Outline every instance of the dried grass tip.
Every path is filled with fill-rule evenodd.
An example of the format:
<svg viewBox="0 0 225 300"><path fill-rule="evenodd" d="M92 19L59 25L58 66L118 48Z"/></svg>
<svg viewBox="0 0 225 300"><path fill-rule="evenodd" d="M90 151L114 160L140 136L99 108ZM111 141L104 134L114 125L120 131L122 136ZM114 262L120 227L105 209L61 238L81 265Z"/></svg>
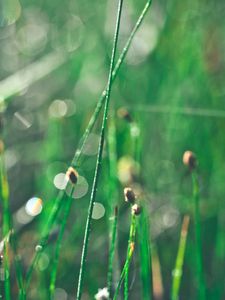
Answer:
<svg viewBox="0 0 225 300"><path fill-rule="evenodd" d="M0 156L4 151L4 144L2 140L0 140Z"/></svg>
<svg viewBox="0 0 225 300"><path fill-rule="evenodd" d="M142 210L142 207L137 204L135 204L133 205L131 211L132 209L132 214L137 216L141 214Z"/></svg>
<svg viewBox="0 0 225 300"><path fill-rule="evenodd" d="M78 179L79 174L78 173L73 167L69 167L66 173L67 178L69 179L72 184L76 184Z"/></svg>
<svg viewBox="0 0 225 300"><path fill-rule="evenodd" d="M130 203L133 204L134 204L135 200L136 200L136 196L132 189L130 187L126 187L125 189L124 187L124 193L125 201Z"/></svg>
<svg viewBox="0 0 225 300"><path fill-rule="evenodd" d="M186 165L191 170L195 169L197 165L197 161L196 156L193 152L188 150L189 151L185 151L183 155L183 161L184 165Z"/></svg>

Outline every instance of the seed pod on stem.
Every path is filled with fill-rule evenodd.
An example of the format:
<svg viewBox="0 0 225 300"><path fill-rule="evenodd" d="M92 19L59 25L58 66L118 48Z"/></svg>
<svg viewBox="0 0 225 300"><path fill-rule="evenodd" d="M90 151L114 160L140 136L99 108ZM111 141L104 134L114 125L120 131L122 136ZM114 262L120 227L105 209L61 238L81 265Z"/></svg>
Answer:
<svg viewBox="0 0 225 300"><path fill-rule="evenodd" d="M74 168L70 167L69 167L66 173L66 176L73 185L75 185L77 182L79 174L78 173Z"/></svg>
<svg viewBox="0 0 225 300"><path fill-rule="evenodd" d="M140 205L136 204L134 204L131 209L132 211L132 215L133 215L137 216L141 214L142 210L142 207Z"/></svg>
<svg viewBox="0 0 225 300"><path fill-rule="evenodd" d="M134 192L130 187L126 187L125 189L124 187L124 193L125 201L131 204L134 204L136 199L136 196Z"/></svg>
<svg viewBox="0 0 225 300"><path fill-rule="evenodd" d="M117 113L118 117L125 120L130 123L134 120L132 118L131 116L127 109L123 107L122 107L118 109Z"/></svg>
<svg viewBox="0 0 225 300"><path fill-rule="evenodd" d="M183 161L184 165L186 165L189 169L190 171L194 170L197 166L197 160L196 156L192 151L188 150L189 151L185 151L183 155Z"/></svg>

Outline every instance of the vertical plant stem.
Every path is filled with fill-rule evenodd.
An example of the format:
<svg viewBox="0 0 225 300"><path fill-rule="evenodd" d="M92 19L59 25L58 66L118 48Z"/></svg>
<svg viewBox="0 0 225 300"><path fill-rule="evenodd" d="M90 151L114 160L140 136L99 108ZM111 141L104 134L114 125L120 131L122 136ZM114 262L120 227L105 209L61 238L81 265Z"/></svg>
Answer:
<svg viewBox="0 0 225 300"><path fill-rule="evenodd" d="M132 246L132 243L134 243L134 236L136 228L136 220L135 215L132 215L132 217L130 229L128 244L127 253L127 258L129 255L129 253ZM129 289L129 264L128 264L125 269L124 289L124 300L126 300L128 299Z"/></svg>
<svg viewBox="0 0 225 300"><path fill-rule="evenodd" d="M128 245L128 249L125 263L122 271L120 277L113 299L114 300L116 300L119 294L119 291L123 282L123 281L128 274L129 274L128 270L129 270L130 263L133 255L135 242L136 226L136 219L135 215L132 215L132 217L130 229ZM124 292L124 297L128 297L128 290ZM126 287L125 288L126 290Z"/></svg>
<svg viewBox="0 0 225 300"><path fill-rule="evenodd" d="M194 207L195 225L196 248L197 264L197 272L198 280L199 294L198 299L201 300L206 300L204 279L203 270L202 256L201 237L201 226L200 222L199 201L199 185L196 171L194 169L192 173L193 194Z"/></svg>
<svg viewBox="0 0 225 300"><path fill-rule="evenodd" d="M106 98L107 93L106 88L102 94L97 103L95 110L93 114L83 135L81 145L76 152L72 160L71 165L75 167L78 166L81 157L82 151L86 143L88 137L98 117L102 107ZM122 51L118 60L117 61L116 65L113 70L112 77L112 82L114 81L126 56L132 41L137 31L141 25L147 12L150 7L152 0L148 0L145 5L127 41L125 46ZM60 205L62 201L63 195L64 197L64 192L60 192L58 195L50 215L48 223L49 224L48 229L51 230L53 224L56 216L60 209ZM39 253L35 253L34 257L27 274L27 281L30 281L30 277L32 276L34 265L38 260ZM46 229L42 235L41 241L43 240L46 234ZM42 246L45 247L45 245Z"/></svg>
<svg viewBox="0 0 225 300"><path fill-rule="evenodd" d="M113 67L112 78L112 83L113 83L117 76L121 66L124 61L124 60L129 49L132 41L136 33L140 27L148 10L151 6L152 0L148 0L145 5L133 29L121 53L114 68ZM83 149L90 132L92 129L97 119L102 107L107 94L107 86L102 93L102 94L98 101L94 112L91 118L82 138L82 143L81 145L76 152L72 161L71 165L76 167L78 164Z"/></svg>
<svg viewBox="0 0 225 300"><path fill-rule="evenodd" d="M181 281L183 269L184 258L186 247L186 243L188 231L190 217L187 214L185 217L184 215L181 231L180 238L177 256L176 258L175 267L173 271L172 291L171 298L173 300L178 300L179 298L180 283Z"/></svg>
<svg viewBox="0 0 225 300"><path fill-rule="evenodd" d="M64 213L62 222L58 237L56 244L56 247L54 255L53 264L51 271L50 288L49 286L50 295L50 299L53 299L54 295L56 278L57 273L57 269L59 260L60 251L62 247L62 241L65 229L71 207L73 199L72 196L73 196L74 188L73 186L70 194L69 199L64 199L66 200L65 207L65 211Z"/></svg>
<svg viewBox="0 0 225 300"><path fill-rule="evenodd" d="M109 105L110 98L112 85L112 75L114 64L116 51L118 40L120 24L121 15L122 11L123 0L119 0L116 25L114 40L112 51L110 66L108 81L106 92L106 95L104 111L99 144L96 166L95 171L91 195L86 224L84 239L82 252L80 269L78 283L76 300L80 300L82 292L83 278L84 273L85 269L85 262L87 254L88 242L90 231L90 225L94 202L97 189L98 180L100 168L102 160L102 155L105 137L105 130L107 121Z"/></svg>
<svg viewBox="0 0 225 300"><path fill-rule="evenodd" d="M88 137L98 117L107 95L107 88L106 88L99 99L94 112L83 135L81 145L76 152L71 162L71 166L78 166L81 157L82 151L84 147ZM148 10L153 0L148 0L145 5L126 43L114 68L112 73L111 84L115 79L125 58L130 46L133 39L137 31L141 25ZM64 192L60 192L58 195L48 220L48 226L45 227L50 231L54 223L56 217L60 209L60 205L62 201L63 195L64 197ZM36 252L32 260L30 267L27 272L26 281L27 282L26 287L28 287L35 265L39 258L39 254L40 253ZM48 233L44 230L41 240L45 240L45 238ZM42 245L45 247L45 244Z"/></svg>
<svg viewBox="0 0 225 300"><path fill-rule="evenodd" d="M51 212L49 218L45 227L43 231L43 234L41 239L38 245L40 250L35 252L31 263L26 275L25 286L25 291L27 291L27 289L29 286L32 274L35 266L39 259L41 253L44 249L47 243L50 233L51 230L57 215L62 204L64 199L65 199L65 195L62 191L58 196Z"/></svg>
<svg viewBox="0 0 225 300"><path fill-rule="evenodd" d="M118 221L118 208L116 205L115 209L113 222L112 226L111 243L109 253L109 263L107 277L107 286L109 293L111 292L112 282L113 268L113 264L115 252L116 240L117 227Z"/></svg>
<svg viewBox="0 0 225 300"><path fill-rule="evenodd" d="M148 214L144 205L143 206L143 210L139 218L138 228L138 240L139 246L140 264L140 268L142 287L142 299L145 300L149 300L153 298L152 294L153 294L152 270L152 262L151 245L149 225Z"/></svg>
<svg viewBox="0 0 225 300"><path fill-rule="evenodd" d="M115 111L112 109L112 113L108 128L108 133L107 137L108 145L109 167L108 190L108 196L107 207L108 215L109 241L110 245L109 252L109 260L107 278L107 286L110 296L112 292L112 288L113 276L117 280L119 269L118 255L116 247L117 226L118 220L118 212L117 201L118 197L117 186L117 164L116 141L116 136L115 115ZM113 213L113 207L114 209L114 214L113 221L111 217Z"/></svg>
<svg viewBox="0 0 225 300"><path fill-rule="evenodd" d="M18 253L17 254L16 235L13 229L11 232L11 238L10 240L12 249L13 249L14 256L14 260L16 275L16 277L19 289L19 300L21 300L25 299L26 295L26 294L24 290L23 274L22 273L21 259Z"/></svg>
<svg viewBox="0 0 225 300"><path fill-rule="evenodd" d="M9 234L10 228L10 220L9 199L9 190L7 177L5 168L4 164L4 160L3 153L1 153L0 156L0 166L1 194L3 209L3 220L2 229L3 237L7 236ZM10 300L10 270L9 249L9 243L7 240L4 244L3 256L4 278L4 282L5 298L6 300Z"/></svg>

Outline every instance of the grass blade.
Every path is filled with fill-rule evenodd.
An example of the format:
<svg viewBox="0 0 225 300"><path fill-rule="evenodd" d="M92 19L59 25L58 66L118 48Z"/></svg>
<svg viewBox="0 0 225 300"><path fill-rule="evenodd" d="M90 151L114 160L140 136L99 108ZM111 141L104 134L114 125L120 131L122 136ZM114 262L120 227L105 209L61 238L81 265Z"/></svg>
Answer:
<svg viewBox="0 0 225 300"><path fill-rule="evenodd" d="M118 218L118 207L115 207L114 217L112 227L111 233L112 231L111 238L111 243L109 253L109 263L107 277L107 287L110 294L112 285L113 267L113 264L115 252L117 230Z"/></svg>
<svg viewBox="0 0 225 300"><path fill-rule="evenodd" d="M142 286L142 298L143 300L152 299L152 290L153 292L152 283L152 267L151 258L152 260L151 253L151 245L149 229L149 225L148 216L145 207L143 207L143 210L139 218L138 229L138 239L139 247L140 263L140 267Z"/></svg>
<svg viewBox="0 0 225 300"><path fill-rule="evenodd" d="M205 288L203 270L202 258L201 239L201 227L200 222L199 201L199 185L197 175L195 170L193 170L192 174L193 194L194 207L195 221L195 228L196 246L197 266L198 285L199 289L199 300L204 300L206 299Z"/></svg>
<svg viewBox="0 0 225 300"><path fill-rule="evenodd" d="M105 130L107 121L109 105L110 98L111 94L112 82L112 76L115 59L116 52L119 33L121 16L122 10L123 0L119 1L117 16L116 27L114 37L114 41L112 51L110 66L106 95L105 103L104 112L101 130L100 137L98 152L95 171L90 200L87 219L86 224L85 233L82 252L80 269L78 282L77 295L75 299L80 300L82 292L83 277L85 268L85 262L87 254L88 243L90 228L91 219L97 188L99 174L102 157L103 148L105 137Z"/></svg>
<svg viewBox="0 0 225 300"><path fill-rule="evenodd" d="M62 222L57 240L56 245L54 256L52 269L51 271L50 288L49 286L50 295L50 299L53 299L55 289L55 285L57 273L57 269L59 260L60 251L62 247L62 241L66 225L70 211L72 203L73 202L68 200L74 199L72 197L74 191L74 187L73 187L70 195L65 204L65 211L64 213Z"/></svg>
<svg viewBox="0 0 225 300"><path fill-rule="evenodd" d="M184 215L181 231L180 238L177 256L176 258L175 267L173 271L173 275L172 290L171 299L174 300L178 300L179 298L180 282L181 282L183 267L184 258L186 247L186 243L189 225L190 218L187 214L185 217Z"/></svg>
<svg viewBox="0 0 225 300"><path fill-rule="evenodd" d="M9 234L11 225L10 224L10 220L9 199L9 188L8 183L7 176L4 163L4 153L3 146L2 145L2 149L0 155L0 174L1 194L3 210L3 217L2 232L4 237L8 235ZM4 278L4 280L5 299L10 300L10 294L11 296L10 287L10 270L9 249L9 243L7 240L4 244L3 255Z"/></svg>
<svg viewBox="0 0 225 300"><path fill-rule="evenodd" d="M85 145L88 137L96 122L106 97L106 88L102 94L98 101L94 112L89 122L81 140L81 145L75 153L70 166L76 167L79 165L79 161L81 157L82 152ZM136 33L140 27L144 19L144 18L148 11L153 0L148 0L145 5L131 33L121 53L113 70L112 77L112 82L114 81L126 56L132 41ZM60 192L58 195L51 212L46 228L50 231L48 232L44 229L41 240L46 240L45 236L50 232L54 223L56 217L60 209L60 206L62 202L63 197L65 196L65 192ZM29 282L33 272L34 266L38 260L40 255L36 252L33 257L32 262L29 269L25 280ZM30 284L28 283L25 285L27 286ZM45 246L43 243L43 249ZM67 200L70 201L72 200Z"/></svg>
<svg viewBox="0 0 225 300"><path fill-rule="evenodd" d="M136 219L135 215L132 215L132 217L130 229L128 245L127 255L123 270L122 270L120 278L114 295L113 300L116 300L119 294L119 291L123 282L123 281L128 274L129 274L128 270L129 270L130 263L133 255L135 242L136 226ZM125 297L128 297L128 289L127 291L125 287Z"/></svg>

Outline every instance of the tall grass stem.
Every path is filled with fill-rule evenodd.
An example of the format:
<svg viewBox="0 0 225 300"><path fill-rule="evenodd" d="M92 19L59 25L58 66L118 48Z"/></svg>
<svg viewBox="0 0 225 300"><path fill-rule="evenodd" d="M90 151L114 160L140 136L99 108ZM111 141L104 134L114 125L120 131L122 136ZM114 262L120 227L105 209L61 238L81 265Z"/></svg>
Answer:
<svg viewBox="0 0 225 300"><path fill-rule="evenodd" d="M179 298L180 285L182 277L183 269L184 257L186 248L186 244L188 232L189 224L190 217L187 214L185 217L184 215L181 231L180 238L177 256L176 258L175 267L173 271L173 277L172 286L171 299L174 300L178 300Z"/></svg>
<svg viewBox="0 0 225 300"><path fill-rule="evenodd" d="M4 156L2 152L0 155L0 164L1 194L3 210L3 218L2 231L3 237L7 236L9 234L10 230L10 220L9 199L9 188L8 183L7 176L4 163ZM10 270L9 249L9 243L7 240L4 244L3 255L4 278L4 280L5 300L10 300L10 294L11 296L10 287Z"/></svg>
<svg viewBox="0 0 225 300"><path fill-rule="evenodd" d="M116 300L119 294L120 289L124 279L129 274L128 270L129 270L130 263L133 255L135 242L136 226L136 219L135 215L132 215L132 218L130 228L129 238L128 245L128 249L125 263L122 271L120 277L117 287L114 294L113 300ZM128 297L128 288L127 291L125 286L125 288L124 297Z"/></svg>
<svg viewBox="0 0 225 300"><path fill-rule="evenodd" d="M199 200L199 184L197 174L195 170L193 170L192 175L193 195L194 206L195 226L196 247L197 270L198 282L199 294L198 299L200 300L204 300L206 299L205 288L204 278L203 269L202 255L201 236L201 225L200 221Z"/></svg>
<svg viewBox="0 0 225 300"><path fill-rule="evenodd" d="M87 218L85 232L83 246L81 258L81 262L79 275L76 300L80 300L82 293L83 277L85 269L85 262L87 254L88 242L90 231L91 218L97 189L99 173L102 160L102 155L105 137L105 131L108 115L109 105L111 93L112 85L112 76L114 65L117 46L119 34L121 15L122 11L123 0L119 0L115 32L111 58L109 74L107 87L106 92L105 104L102 124L98 151L95 171L93 183L92 188L90 201Z"/></svg>

